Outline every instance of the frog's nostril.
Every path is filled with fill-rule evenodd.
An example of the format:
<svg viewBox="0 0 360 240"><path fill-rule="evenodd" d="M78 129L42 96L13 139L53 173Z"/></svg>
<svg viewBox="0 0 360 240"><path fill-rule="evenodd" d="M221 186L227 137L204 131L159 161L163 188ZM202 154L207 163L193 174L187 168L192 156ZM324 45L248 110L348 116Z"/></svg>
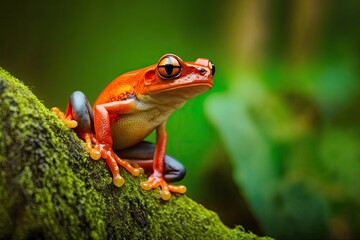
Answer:
<svg viewBox="0 0 360 240"><path fill-rule="evenodd" d="M215 65L211 62L210 61L211 65L212 75L213 77L215 73Z"/></svg>

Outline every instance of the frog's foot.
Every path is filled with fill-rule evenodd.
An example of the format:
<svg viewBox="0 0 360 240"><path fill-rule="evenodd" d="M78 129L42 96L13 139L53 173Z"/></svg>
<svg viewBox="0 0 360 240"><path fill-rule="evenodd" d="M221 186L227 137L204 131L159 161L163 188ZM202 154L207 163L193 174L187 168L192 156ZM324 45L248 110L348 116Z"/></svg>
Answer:
<svg viewBox="0 0 360 240"><path fill-rule="evenodd" d="M127 161L123 160L116 155L113 151L111 147L105 144L98 144L93 148L91 148L90 155L95 160L100 158L100 156L105 159L112 173L113 177L113 182L117 187L121 187L124 183L125 182L124 178L120 175L119 170L119 164L123 167L134 176L137 176L145 171L142 168L138 167L134 167L130 165Z"/></svg>
<svg viewBox="0 0 360 240"><path fill-rule="evenodd" d="M85 147L86 151L90 154L90 156L93 160L97 160L100 159L101 155L101 154L98 148L93 148L93 143L97 144L96 143L96 140L92 134L90 133L83 133L82 139L86 140L85 141Z"/></svg>
<svg viewBox="0 0 360 240"><path fill-rule="evenodd" d="M164 200L169 200L171 197L171 192L173 192L183 194L187 191L186 187L182 185L178 186L172 185L167 183L165 179L161 176L156 176L159 174L152 174L147 181L141 182L141 186L144 190L148 190L159 187L160 185L161 191L161 198Z"/></svg>
<svg viewBox="0 0 360 240"><path fill-rule="evenodd" d="M60 120L66 124L69 128L73 128L77 127L78 123L74 120L70 118L72 117L65 117L64 113L58 108L56 107L54 107L50 110L53 112L57 115Z"/></svg>

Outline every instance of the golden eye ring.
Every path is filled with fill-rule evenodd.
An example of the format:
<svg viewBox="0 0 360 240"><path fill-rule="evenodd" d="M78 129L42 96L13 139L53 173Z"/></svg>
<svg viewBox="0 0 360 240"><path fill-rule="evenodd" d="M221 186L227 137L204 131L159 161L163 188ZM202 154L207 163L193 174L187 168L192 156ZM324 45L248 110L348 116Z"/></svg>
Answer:
<svg viewBox="0 0 360 240"><path fill-rule="evenodd" d="M177 77L179 74L180 76L181 69L181 65L179 59L172 55L165 55L165 56L161 58L158 64L157 69L160 76L165 79L169 79Z"/></svg>

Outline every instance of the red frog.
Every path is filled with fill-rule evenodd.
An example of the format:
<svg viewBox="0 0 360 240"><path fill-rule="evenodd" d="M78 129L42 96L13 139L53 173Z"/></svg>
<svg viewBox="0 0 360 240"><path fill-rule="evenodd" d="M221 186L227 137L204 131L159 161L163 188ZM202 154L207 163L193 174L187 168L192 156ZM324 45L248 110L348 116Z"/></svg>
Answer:
<svg viewBox="0 0 360 240"><path fill-rule="evenodd" d="M119 171L119 165L125 168L134 176L138 176L143 170L151 174L147 181L141 182L141 187L145 190L161 187L161 199L168 200L171 196L170 192L181 193L186 193L186 186L177 186L167 183L180 180L185 176L185 167L179 162L165 153L167 137L165 126L168 119L174 110L183 106L186 101L209 90L213 85L212 77L215 72L215 67L209 60L200 58L193 62L185 62L175 54L166 54L160 58L157 64L144 68L126 73L116 78L104 89L95 102L92 108L85 95L79 91L72 92L65 115L57 108L51 108L70 128L74 128L79 137L86 142L85 147L92 159L96 160L101 157L105 159L113 175L113 183L120 188L125 182ZM156 145L143 141L153 130L156 130Z"/></svg>

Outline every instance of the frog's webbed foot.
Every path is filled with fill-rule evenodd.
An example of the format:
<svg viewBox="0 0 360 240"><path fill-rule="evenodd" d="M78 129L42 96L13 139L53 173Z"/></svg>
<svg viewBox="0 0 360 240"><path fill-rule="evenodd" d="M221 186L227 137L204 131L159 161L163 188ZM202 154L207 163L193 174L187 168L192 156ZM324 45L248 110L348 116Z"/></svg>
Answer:
<svg viewBox="0 0 360 240"><path fill-rule="evenodd" d="M94 143L96 147L96 145L97 142L95 137L94 134L90 133L77 133L81 136L79 137L85 141L85 147L86 151L90 154L90 156L93 160L97 160L100 159L101 155L100 150L93 146Z"/></svg>
<svg viewBox="0 0 360 240"><path fill-rule="evenodd" d="M120 175L119 170L119 164L123 167L133 175L136 176L145 171L141 168L137 168L130 165L127 161L123 160L115 154L110 146L106 144L98 144L95 137L93 133L80 133L81 138L85 140L85 148L88 153L93 160L97 160L101 158L101 157L105 159L112 173L113 177L113 182L117 187L121 187L125 182L124 178ZM93 143L95 145L93 148Z"/></svg>
<svg viewBox="0 0 360 240"><path fill-rule="evenodd" d="M169 200L171 197L171 192L183 194L187 191L186 187L182 185L177 186L170 184L167 183L163 176L160 175L156 173L153 173L148 179L147 181L141 182L141 187L145 190L150 190L156 188L160 186L161 190L161 198L164 200Z"/></svg>
<svg viewBox="0 0 360 240"><path fill-rule="evenodd" d="M50 110L53 112L57 115L59 119L63 122L70 128L74 128L78 126L78 122L75 120L71 119L71 117L70 116L66 117L65 118L65 114L59 109L60 108L54 107Z"/></svg>
<svg viewBox="0 0 360 240"><path fill-rule="evenodd" d="M91 147L89 152L91 157L95 160L99 159L101 157L105 159L112 173L113 177L113 182L117 187L121 187L124 183L124 179L120 174L119 169L119 165L123 167L134 176L137 176L145 171L142 168L138 167L133 167L131 164L117 156L109 145L105 144L96 144L94 148Z"/></svg>

